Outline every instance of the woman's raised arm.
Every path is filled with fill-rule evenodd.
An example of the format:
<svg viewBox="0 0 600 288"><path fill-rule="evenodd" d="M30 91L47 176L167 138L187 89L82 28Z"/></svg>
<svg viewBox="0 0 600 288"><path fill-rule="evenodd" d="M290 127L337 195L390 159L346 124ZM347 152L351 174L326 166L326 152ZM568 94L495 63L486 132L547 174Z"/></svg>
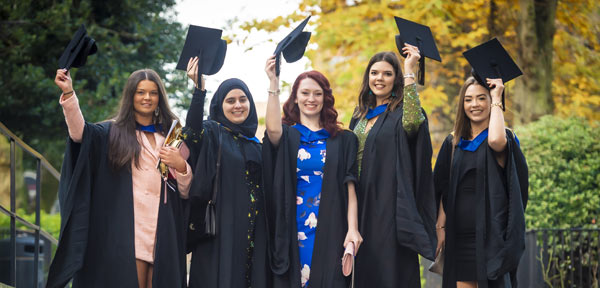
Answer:
<svg viewBox="0 0 600 288"><path fill-rule="evenodd" d="M85 122L79 106L78 99L75 95L72 84L72 79L68 70L64 69L58 69L56 74L55 81L56 84L62 91L59 102L63 108L63 112L65 116L65 121L68 127L69 135L72 140L77 143L81 143L83 136Z"/></svg>
<svg viewBox="0 0 600 288"><path fill-rule="evenodd" d="M265 70L270 81L270 86L268 92L268 100L265 119L266 125L266 129L269 140L274 146L278 146L282 133L282 124L279 97L279 79L276 75L275 70L275 55L269 57L266 63Z"/></svg>

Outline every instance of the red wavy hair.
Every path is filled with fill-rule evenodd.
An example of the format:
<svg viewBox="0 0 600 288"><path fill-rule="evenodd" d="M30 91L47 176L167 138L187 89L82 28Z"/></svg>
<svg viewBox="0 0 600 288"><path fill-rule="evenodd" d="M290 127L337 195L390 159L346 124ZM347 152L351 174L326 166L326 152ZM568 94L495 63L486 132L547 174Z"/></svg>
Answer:
<svg viewBox="0 0 600 288"><path fill-rule="evenodd" d="M323 107L320 113L320 123L323 128L330 133L331 137L335 137L338 132L342 130L340 125L341 123L337 121L338 113L334 107L335 100L328 79L321 73L315 70L302 73L297 77L292 87L291 94L283 106L284 115L282 119L283 123L287 125L293 125L300 122L300 112L297 103L295 103L299 86L303 79L310 78L317 82L323 91Z"/></svg>

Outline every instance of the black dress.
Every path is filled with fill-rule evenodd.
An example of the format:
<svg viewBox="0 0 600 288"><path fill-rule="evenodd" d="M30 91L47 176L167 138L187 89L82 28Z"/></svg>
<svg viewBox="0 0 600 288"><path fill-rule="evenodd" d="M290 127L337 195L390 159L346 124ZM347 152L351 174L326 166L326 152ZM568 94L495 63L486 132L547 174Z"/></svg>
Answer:
<svg viewBox="0 0 600 288"><path fill-rule="evenodd" d="M436 244L435 225L436 213L434 192L432 183L431 160L432 151L427 120L420 124L418 131L409 138L402 125L402 110L400 106L394 111L381 113L368 134L364 147L359 182L358 197L359 229L364 241L356 257L355 272L355 287L420 287L420 276L418 254L430 259L434 258ZM352 130L358 120L354 119L349 125Z"/></svg>
<svg viewBox="0 0 600 288"><path fill-rule="evenodd" d="M352 132L345 130L340 132L334 137L328 138L326 142L326 161L324 166L318 222L312 257L309 287L349 287L349 278L342 275L341 262L344 250L343 244L348 230L347 215L348 197L347 182L351 181L356 182L357 170L356 158L357 138ZM283 124L283 131L279 145L275 148L270 142L267 135L264 139L263 148L265 191L267 203L271 257L271 264L274 274L274 287L301 287L301 272L296 221L297 160L300 143L300 131Z"/></svg>
<svg viewBox="0 0 600 288"><path fill-rule="evenodd" d="M190 150L190 165L195 173L190 190L190 217L203 224L206 204L211 198L219 144L219 134L221 134L221 168L216 207L216 237L203 239L187 250L192 252L192 257L189 278L189 287L270 287L271 275L267 260L267 238L262 179L261 145L248 137L254 133L257 122L256 113L250 92L240 79L229 79L222 83L211 100L210 120L203 121L204 101L207 92L196 90L189 109L184 130L185 141ZM238 88L244 90L252 105L246 122L236 126L226 120L221 109L224 97L231 90ZM197 225L193 233L202 229L203 225Z"/></svg>
<svg viewBox="0 0 600 288"><path fill-rule="evenodd" d="M456 211L455 226L456 224L456 253L457 281L476 281L475 241L475 217L473 208L476 204L476 167L475 162L476 158L474 152L464 151L465 156L460 164L459 179L460 179L457 190Z"/></svg>
<svg viewBox="0 0 600 288"><path fill-rule="evenodd" d="M452 135L448 136L442 145L435 165L434 178L437 200L442 200L446 214L446 236L443 287L456 287L456 281L476 281L479 287L514 287L516 269L524 248L524 235L525 231L524 210L527 200L528 179L525 159L511 131L507 130L507 140L505 169L499 166L493 151L484 140L475 151L465 151L456 147L452 156Z"/></svg>
<svg viewBox="0 0 600 288"><path fill-rule="evenodd" d="M109 133L112 123L105 122L99 124L85 123L82 143L75 143L69 138L63 162L59 187L59 198L61 210L61 230L59 244L48 274L47 287L64 287L72 277L74 287L138 287L134 241L134 227L132 175L129 166L114 170L108 161ZM184 204L178 193L168 191L166 202L160 201L158 213L152 283L152 287L186 287L185 246ZM164 197L164 185L162 185L160 199Z"/></svg>

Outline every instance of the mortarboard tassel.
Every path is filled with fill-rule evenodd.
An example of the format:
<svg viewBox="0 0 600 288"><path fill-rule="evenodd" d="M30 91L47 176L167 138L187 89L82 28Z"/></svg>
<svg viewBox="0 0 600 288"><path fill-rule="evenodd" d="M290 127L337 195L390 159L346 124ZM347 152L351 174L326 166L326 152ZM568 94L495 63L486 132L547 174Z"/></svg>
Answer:
<svg viewBox="0 0 600 288"><path fill-rule="evenodd" d="M421 55L420 54L419 66L418 79L418 83L423 86L425 81L425 67L424 65L425 57L423 54L422 42L420 38L421 37L417 37L417 44L418 50Z"/></svg>
<svg viewBox="0 0 600 288"><path fill-rule="evenodd" d="M425 77L424 60L426 60L422 57L419 61L419 67L418 78L418 82L420 85L424 85Z"/></svg>
<svg viewBox="0 0 600 288"><path fill-rule="evenodd" d="M502 78L502 75L500 71L500 68L496 61L492 60L492 64L491 62L493 68L497 74L499 78ZM505 111L505 93L503 89L502 96L502 110Z"/></svg>

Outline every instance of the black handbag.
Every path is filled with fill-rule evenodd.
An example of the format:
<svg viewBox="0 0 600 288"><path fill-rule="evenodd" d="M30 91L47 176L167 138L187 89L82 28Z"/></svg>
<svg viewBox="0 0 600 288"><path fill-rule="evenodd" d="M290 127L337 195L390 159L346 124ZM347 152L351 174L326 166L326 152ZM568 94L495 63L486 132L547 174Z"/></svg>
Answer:
<svg viewBox="0 0 600 288"><path fill-rule="evenodd" d="M205 206L203 202L197 201L191 199L190 206L188 229L186 239L187 253L191 253L200 240L212 238L216 235L216 200L218 192L220 173L222 141L221 128L219 125L218 130L218 153L217 157L215 178L213 180L213 186L211 198ZM201 208L205 208L204 219L200 216L202 212ZM202 226L202 221L204 225Z"/></svg>
<svg viewBox="0 0 600 288"><path fill-rule="evenodd" d="M216 234L216 199L218 191L220 175L221 157L221 151L222 147L221 138L221 131L220 126L218 130L219 138L219 144L217 157L216 168L216 174L213 183L213 189L211 198L208 202L206 206L205 219L205 237L214 237Z"/></svg>

